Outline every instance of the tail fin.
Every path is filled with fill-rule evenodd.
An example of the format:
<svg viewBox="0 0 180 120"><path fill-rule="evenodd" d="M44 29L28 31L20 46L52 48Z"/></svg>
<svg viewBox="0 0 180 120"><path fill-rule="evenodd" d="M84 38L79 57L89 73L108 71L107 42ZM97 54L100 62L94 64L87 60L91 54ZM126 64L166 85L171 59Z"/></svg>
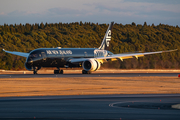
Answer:
<svg viewBox="0 0 180 120"><path fill-rule="evenodd" d="M105 35L100 47L99 48L99 49L104 50L109 50L109 43L111 39L111 35L112 27L114 23L115 22L111 22L111 23L108 28Z"/></svg>

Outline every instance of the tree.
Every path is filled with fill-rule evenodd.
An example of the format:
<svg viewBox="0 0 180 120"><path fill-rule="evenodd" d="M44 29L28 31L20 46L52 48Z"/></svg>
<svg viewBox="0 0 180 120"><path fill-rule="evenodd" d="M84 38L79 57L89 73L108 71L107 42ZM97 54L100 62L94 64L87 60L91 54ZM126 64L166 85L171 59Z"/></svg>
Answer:
<svg viewBox="0 0 180 120"><path fill-rule="evenodd" d="M147 23L145 21L143 26L147 26Z"/></svg>
<svg viewBox="0 0 180 120"><path fill-rule="evenodd" d="M18 25L9 25L5 24L0 26L0 62L0 69L26 69L22 68L26 59L20 58L22 57L17 58L13 55L7 54L1 50L3 48L9 50L14 50L24 52L29 52L37 48L48 47L59 47L57 46L66 47L94 47L98 48L100 45L107 29L108 25L104 24L98 24L87 22L83 24L81 20L80 22L68 23L45 23L45 26L42 22L39 24L30 24L26 23L25 25L20 24ZM145 21L143 25L139 24L137 26L136 23L132 22L133 23L124 25L115 23L113 27L112 35L112 39L110 43L110 51L114 53L119 53L140 51L143 52L156 51L160 51L172 49L180 49L180 28L177 26L172 26L160 24L156 26L153 24L149 27ZM163 53L165 54L158 54L155 56L152 55L137 59L139 60L134 59L121 61L116 61L105 65L111 66L122 69L127 68L170 68L180 68L180 52L171 52L174 54ZM17 62L20 60L22 62ZM17 61L16 63L13 61Z"/></svg>

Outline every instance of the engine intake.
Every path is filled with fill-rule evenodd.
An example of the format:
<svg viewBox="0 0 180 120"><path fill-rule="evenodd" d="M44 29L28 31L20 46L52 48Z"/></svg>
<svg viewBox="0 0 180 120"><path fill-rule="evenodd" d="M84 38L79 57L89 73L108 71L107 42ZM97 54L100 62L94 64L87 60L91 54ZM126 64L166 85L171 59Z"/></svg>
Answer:
<svg viewBox="0 0 180 120"><path fill-rule="evenodd" d="M97 60L93 59L89 59L89 60L84 61L82 65L84 70L89 71L95 71L99 69L101 65Z"/></svg>

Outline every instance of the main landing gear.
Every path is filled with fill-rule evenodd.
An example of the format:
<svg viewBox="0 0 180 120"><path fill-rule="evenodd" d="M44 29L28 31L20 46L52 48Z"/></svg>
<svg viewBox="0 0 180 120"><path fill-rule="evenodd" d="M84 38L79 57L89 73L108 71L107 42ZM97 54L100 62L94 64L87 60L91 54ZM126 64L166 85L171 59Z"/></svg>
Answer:
<svg viewBox="0 0 180 120"><path fill-rule="evenodd" d="M59 70L54 70L54 74L63 74L63 70L57 69ZM82 70L82 74L91 74L91 71ZM37 74L38 68L35 67L33 71L34 74Z"/></svg>
<svg viewBox="0 0 180 120"><path fill-rule="evenodd" d="M82 74L91 74L91 72L90 71L82 70Z"/></svg>
<svg viewBox="0 0 180 120"><path fill-rule="evenodd" d="M54 70L54 74L63 74L63 70L57 69L59 70Z"/></svg>
<svg viewBox="0 0 180 120"><path fill-rule="evenodd" d="M41 69L41 67L33 67L33 74L37 74L37 71Z"/></svg>

